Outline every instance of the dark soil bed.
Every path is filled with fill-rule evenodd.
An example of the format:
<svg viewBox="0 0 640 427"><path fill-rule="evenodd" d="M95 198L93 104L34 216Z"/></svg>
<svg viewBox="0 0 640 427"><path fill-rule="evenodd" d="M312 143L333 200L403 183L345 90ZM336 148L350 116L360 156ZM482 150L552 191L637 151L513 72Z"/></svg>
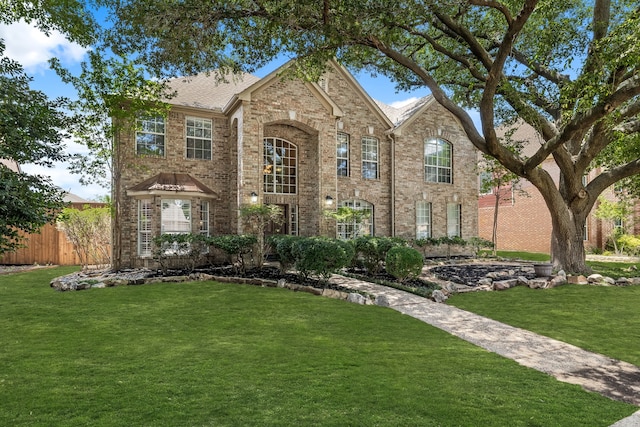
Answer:
<svg viewBox="0 0 640 427"><path fill-rule="evenodd" d="M493 264L471 265L468 264L464 265L449 265L434 267L429 270L434 274L437 278L469 286L477 286L479 280L485 277L490 273L502 273L497 280L505 280L517 278L519 275L528 279L534 279L536 276L531 266L524 265L502 264Z"/></svg>

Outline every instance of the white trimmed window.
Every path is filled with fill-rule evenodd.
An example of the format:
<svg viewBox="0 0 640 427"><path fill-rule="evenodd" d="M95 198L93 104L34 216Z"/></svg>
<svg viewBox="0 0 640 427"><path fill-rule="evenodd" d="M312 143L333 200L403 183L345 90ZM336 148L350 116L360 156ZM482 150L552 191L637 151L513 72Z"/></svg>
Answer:
<svg viewBox="0 0 640 427"><path fill-rule="evenodd" d="M374 212L373 205L363 200L348 200L340 203L340 207L348 207L356 210L365 211L367 214L359 224L356 220L340 222L337 223L337 234L339 239L351 239L362 236L374 236L374 230L373 226L374 222Z"/></svg>
<svg viewBox="0 0 640 427"><path fill-rule="evenodd" d="M337 134L337 150L336 154L337 160L337 176L342 176L346 177L349 176L349 143L350 138L348 134L339 132Z"/></svg>
<svg viewBox="0 0 640 427"><path fill-rule="evenodd" d="M150 199L140 199L138 202L138 256L145 257L151 256L152 252L152 233L151 224L152 202Z"/></svg>
<svg viewBox="0 0 640 427"><path fill-rule="evenodd" d="M159 156L165 156L165 121L163 116L147 116L138 119L138 127L136 133L136 153L140 155Z"/></svg>
<svg viewBox="0 0 640 427"><path fill-rule="evenodd" d="M186 157L189 159L197 159L212 160L212 120L192 117L186 117Z"/></svg>
<svg viewBox="0 0 640 427"><path fill-rule="evenodd" d="M456 203L447 203L447 237L461 237L461 205Z"/></svg>
<svg viewBox="0 0 640 427"><path fill-rule="evenodd" d="M163 199L161 205L161 234L170 234L191 233L191 200L171 199Z"/></svg>
<svg viewBox="0 0 640 427"><path fill-rule="evenodd" d="M290 234L293 235L297 235L299 234L298 223L298 206L293 204L290 208Z"/></svg>
<svg viewBox="0 0 640 427"><path fill-rule="evenodd" d="M376 179L379 177L378 172L378 139L368 136L362 137L362 177L365 179Z"/></svg>
<svg viewBox="0 0 640 427"><path fill-rule="evenodd" d="M416 239L429 238L431 237L431 203L424 201L418 201L416 204Z"/></svg>
<svg viewBox="0 0 640 427"><path fill-rule="evenodd" d="M288 194L295 194L297 187L297 146L283 139L277 138L265 138L264 143L263 166L263 188L265 193Z"/></svg>
<svg viewBox="0 0 640 427"><path fill-rule="evenodd" d="M425 181L436 183L452 183L452 145L446 141L439 138L430 138L425 140L424 147L424 155Z"/></svg>
<svg viewBox="0 0 640 427"><path fill-rule="evenodd" d="M209 201L200 201L200 210L199 214L200 216L199 233L205 236L209 236Z"/></svg>

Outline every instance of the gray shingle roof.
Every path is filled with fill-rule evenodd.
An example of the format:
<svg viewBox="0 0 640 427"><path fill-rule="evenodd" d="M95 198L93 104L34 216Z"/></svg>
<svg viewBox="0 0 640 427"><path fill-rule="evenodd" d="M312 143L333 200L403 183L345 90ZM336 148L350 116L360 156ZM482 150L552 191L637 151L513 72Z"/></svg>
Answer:
<svg viewBox="0 0 640 427"><path fill-rule="evenodd" d="M226 75L224 81L219 80L213 72L209 76L205 73L201 73L195 76L175 78L169 81L169 85L171 89L176 91L176 96L167 101L170 103L177 105L217 110L221 111L233 96L241 92L261 79L257 77L246 73L235 76L231 75Z"/></svg>

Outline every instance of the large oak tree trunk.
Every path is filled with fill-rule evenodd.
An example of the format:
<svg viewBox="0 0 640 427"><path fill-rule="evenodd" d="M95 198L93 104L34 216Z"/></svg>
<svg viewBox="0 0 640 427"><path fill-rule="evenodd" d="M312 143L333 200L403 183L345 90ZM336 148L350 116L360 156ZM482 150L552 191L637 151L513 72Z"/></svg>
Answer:
<svg viewBox="0 0 640 427"><path fill-rule="evenodd" d="M568 273L574 273L587 274L591 273L591 269L586 265L583 235L583 230L584 222L588 212L572 212L565 208L564 212L559 209L550 209L552 221L551 252L551 259L554 269L562 269Z"/></svg>

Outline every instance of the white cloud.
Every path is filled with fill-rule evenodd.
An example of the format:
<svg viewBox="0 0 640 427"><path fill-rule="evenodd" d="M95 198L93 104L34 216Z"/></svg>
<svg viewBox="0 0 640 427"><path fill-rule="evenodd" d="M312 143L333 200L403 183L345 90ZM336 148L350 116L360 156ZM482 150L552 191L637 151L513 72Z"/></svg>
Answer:
<svg viewBox="0 0 640 427"><path fill-rule="evenodd" d="M408 105L414 103L420 99L421 98L416 97L412 97L404 100L396 101L390 104L391 107L398 108L398 109Z"/></svg>
<svg viewBox="0 0 640 427"><path fill-rule="evenodd" d="M48 67L47 61L51 58L56 57L64 64L75 63L81 61L87 49L73 42L68 41L63 34L54 30L48 36L32 25L22 21L8 25L0 25L0 38L4 39L6 47L5 55L21 63L27 72L32 73L42 71Z"/></svg>

